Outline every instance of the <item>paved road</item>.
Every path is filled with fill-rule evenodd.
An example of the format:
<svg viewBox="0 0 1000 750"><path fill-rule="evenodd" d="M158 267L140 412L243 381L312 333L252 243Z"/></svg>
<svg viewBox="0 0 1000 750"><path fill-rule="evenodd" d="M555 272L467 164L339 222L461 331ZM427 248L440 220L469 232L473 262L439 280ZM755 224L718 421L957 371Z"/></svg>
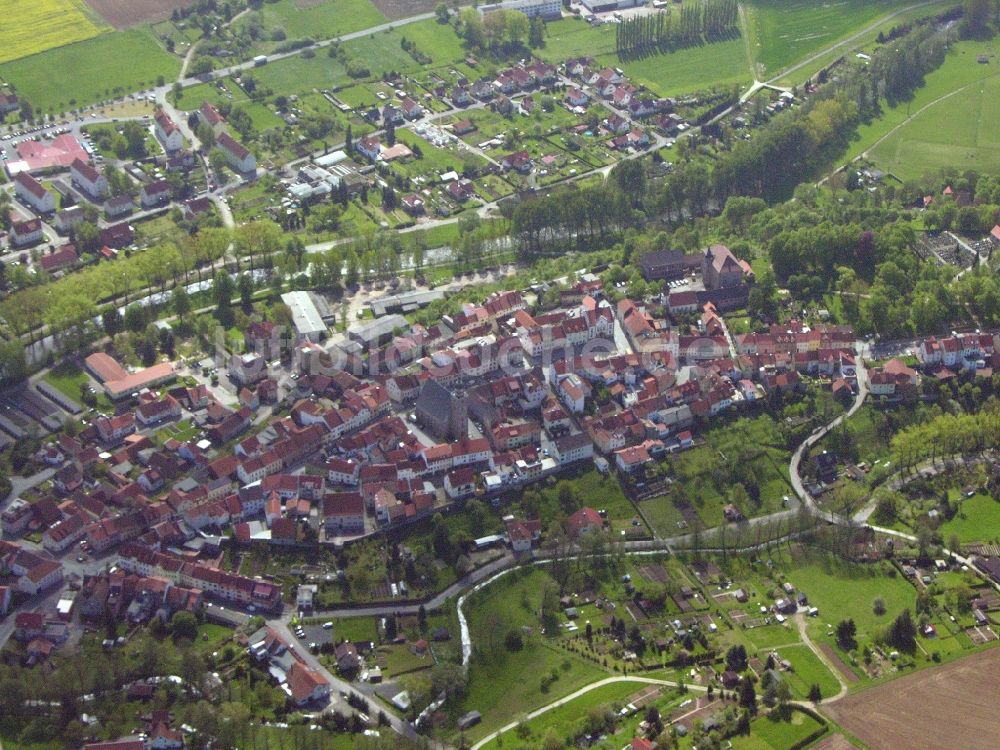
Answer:
<svg viewBox="0 0 1000 750"><path fill-rule="evenodd" d="M594 690L610 684L633 682L640 684L670 687L679 687L680 683L660 679L636 676L614 676L592 683L576 691L541 708L531 712L516 721L511 722L473 744L471 750L475 750L487 744L499 735L515 729L522 721L529 721L570 702ZM686 685L686 689L698 692L705 692L707 688L696 685Z"/></svg>
<svg viewBox="0 0 1000 750"><path fill-rule="evenodd" d="M346 607L312 612L311 617L341 618L382 616L394 613L406 615L415 615L422 605L427 611L439 609L450 599L457 597L461 592L489 578L498 572L511 567L515 561L511 554L505 552L503 556L469 573L435 596L423 603L417 602L393 604L395 603L385 603L362 607ZM288 622L295 613L287 613L282 618L282 622Z"/></svg>
<svg viewBox="0 0 1000 750"><path fill-rule="evenodd" d="M857 374L858 392L853 403L849 409L826 425L817 429L802 442L792 455L789 466L789 471L792 485L796 494L805 505L813 512L830 523L843 523L844 519L833 513L820 510L811 494L805 489L800 473L800 467L802 459L806 452L832 430L854 415L863 405L869 392L867 372L864 366L862 357L858 356L856 370Z"/></svg>
<svg viewBox="0 0 1000 750"><path fill-rule="evenodd" d="M846 695L848 691L848 686L840 672L825 653L811 640L808 634L807 624L804 612L797 612L793 617L795 621L802 641L816 656L836 679L841 687L837 694L828 698L824 698L822 702L833 702L840 699Z"/></svg>
<svg viewBox="0 0 1000 750"><path fill-rule="evenodd" d="M337 692L331 695L331 701L328 709L338 708L348 715L354 711L342 696L347 695L354 695L367 701L376 709L383 710L382 704L374 696L374 692L369 685L363 683L355 684L343 680L330 672L307 648L303 648L285 622L280 619L267 622L271 627L275 629L288 644L300 644L296 652L308 666L315 670L327 680ZM416 741L419 737L411 724L388 710L384 710L391 728L396 732ZM371 717L375 721L378 714L374 713Z"/></svg>

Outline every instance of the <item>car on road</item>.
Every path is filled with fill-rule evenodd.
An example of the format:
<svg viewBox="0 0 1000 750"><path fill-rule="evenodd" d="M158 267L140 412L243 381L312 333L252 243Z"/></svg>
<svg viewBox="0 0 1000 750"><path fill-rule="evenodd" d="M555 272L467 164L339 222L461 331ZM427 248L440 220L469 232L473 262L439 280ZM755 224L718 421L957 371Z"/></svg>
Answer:
<svg viewBox="0 0 1000 750"><path fill-rule="evenodd" d="M333 628L333 624L332 620L327 622L323 623L322 628L328 630Z"/></svg>

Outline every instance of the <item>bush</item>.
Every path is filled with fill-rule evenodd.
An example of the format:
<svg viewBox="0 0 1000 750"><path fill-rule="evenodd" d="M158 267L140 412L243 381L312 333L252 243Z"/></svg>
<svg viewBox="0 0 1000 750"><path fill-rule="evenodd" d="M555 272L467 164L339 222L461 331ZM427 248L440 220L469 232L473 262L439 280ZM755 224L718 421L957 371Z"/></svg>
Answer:
<svg viewBox="0 0 1000 750"><path fill-rule="evenodd" d="M509 652L518 652L522 650L524 645L523 638L520 632L512 629L507 634L505 638L505 646Z"/></svg>
<svg viewBox="0 0 1000 750"><path fill-rule="evenodd" d="M358 60L349 60L346 65L346 73L352 78L366 78L370 76L370 69Z"/></svg>

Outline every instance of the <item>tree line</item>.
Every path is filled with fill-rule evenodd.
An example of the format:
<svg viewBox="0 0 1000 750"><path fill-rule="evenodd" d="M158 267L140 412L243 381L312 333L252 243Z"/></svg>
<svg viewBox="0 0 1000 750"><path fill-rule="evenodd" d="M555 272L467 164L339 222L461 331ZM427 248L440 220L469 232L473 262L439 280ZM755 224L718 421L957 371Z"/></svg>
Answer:
<svg viewBox="0 0 1000 750"><path fill-rule="evenodd" d="M700 44L704 42L733 36L738 33L738 6L736 0L706 0L703 3L685 3L677 13L663 12L632 17L624 20L616 26L615 50L620 60L635 59L676 49Z"/></svg>

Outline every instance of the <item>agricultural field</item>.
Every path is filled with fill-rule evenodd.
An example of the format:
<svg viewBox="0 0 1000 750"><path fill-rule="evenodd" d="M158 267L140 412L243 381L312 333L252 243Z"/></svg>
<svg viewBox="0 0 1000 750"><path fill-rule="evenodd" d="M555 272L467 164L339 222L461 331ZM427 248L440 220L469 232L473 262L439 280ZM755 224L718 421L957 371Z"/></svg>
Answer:
<svg viewBox="0 0 1000 750"><path fill-rule="evenodd" d="M137 29L119 33L110 33L0 65L0 77L15 86L21 96L31 102L36 111L58 113L137 90L155 86L160 78L168 80L175 78L180 68L180 61L162 49L149 32Z"/></svg>
<svg viewBox="0 0 1000 750"><path fill-rule="evenodd" d="M87 4L96 11L110 24L119 29L126 29L143 24L162 20L168 18L174 9L186 7L193 4L191 0L87 0Z"/></svg>
<svg viewBox="0 0 1000 750"><path fill-rule="evenodd" d="M107 29L106 25L100 22L81 0L0 0L0 16L6 20L0 26L0 64L33 55L53 48L60 47L95 37Z"/></svg>
<svg viewBox="0 0 1000 750"><path fill-rule="evenodd" d="M832 718L874 750L891 750L902 747L919 747L925 750L948 750L957 747L969 750L987 750L996 746L996 737L1000 735L1000 720L995 710L995 672L1000 666L1000 650L991 650L856 693L823 708Z"/></svg>
<svg viewBox="0 0 1000 750"><path fill-rule="evenodd" d="M838 2L825 2L821 0L754 0L746 5L750 34L750 44L757 68L757 77L761 80L772 78L785 68L818 51L828 47L862 29L882 16L911 3L906 0L842 0Z"/></svg>
<svg viewBox="0 0 1000 750"><path fill-rule="evenodd" d="M271 30L279 27L285 30L289 39L308 37L319 39L328 39L343 34L375 26L386 21L386 17L368 0L279 0L263 4L261 10L265 28Z"/></svg>

